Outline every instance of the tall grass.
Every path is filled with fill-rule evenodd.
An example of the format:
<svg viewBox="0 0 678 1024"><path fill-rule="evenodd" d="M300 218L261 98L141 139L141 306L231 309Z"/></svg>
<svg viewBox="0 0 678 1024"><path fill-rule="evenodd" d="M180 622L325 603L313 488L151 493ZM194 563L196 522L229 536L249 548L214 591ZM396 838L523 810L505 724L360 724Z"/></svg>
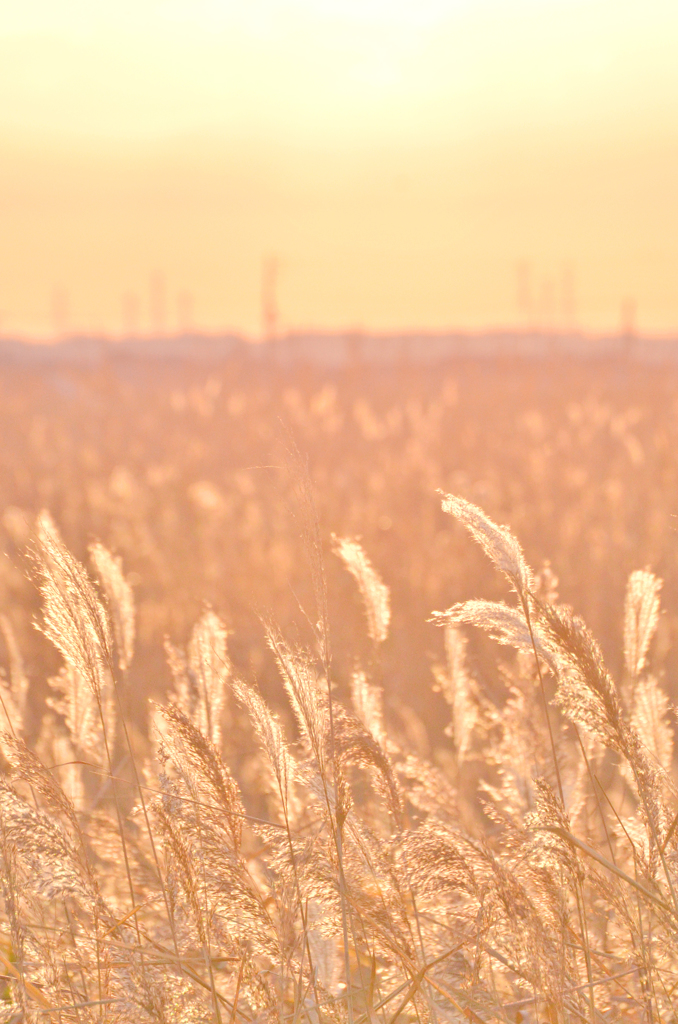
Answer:
<svg viewBox="0 0 678 1024"><path fill-rule="evenodd" d="M631 574L624 613L624 675L617 687L584 621L559 601L554 574L530 569L517 538L470 502L445 494L442 507L480 546L509 586L505 603L470 599L431 616L445 632L446 663L435 667L433 682L448 706L447 745L436 757L425 757L413 713L390 707L381 676L380 650L391 626L388 589L358 540L337 537L334 549L355 581L364 607L369 656L356 662L345 702L333 678L323 592L313 648L284 637L274 623L262 624L292 712L286 723L268 706L253 680L233 675L227 629L211 609L198 618L186 649L166 645L174 687L167 702L152 706L148 737L126 719L124 694L135 634L133 595L120 561L98 543L90 548L93 576L69 553L49 515L39 516L32 558L42 601L41 627L62 658L36 743L25 743L28 687L19 649L4 619L12 672L1 683L5 771L0 782L2 1021L146 1022L253 1021L392 1023L399 1021L543 1022L673 1021L678 981L678 801L671 773L673 738L667 697L652 667L651 646L660 613L660 581L647 569ZM468 628L482 629L509 651L496 648L504 693L487 690L468 653Z"/></svg>

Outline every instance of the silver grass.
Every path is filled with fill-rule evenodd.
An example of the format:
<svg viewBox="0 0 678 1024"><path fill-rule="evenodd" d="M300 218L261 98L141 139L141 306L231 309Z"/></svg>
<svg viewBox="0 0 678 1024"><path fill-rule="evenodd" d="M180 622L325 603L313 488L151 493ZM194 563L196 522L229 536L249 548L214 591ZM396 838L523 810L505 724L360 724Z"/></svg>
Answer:
<svg viewBox="0 0 678 1024"><path fill-rule="evenodd" d="M64 545L49 514L43 511L37 518L37 545L36 560L43 602L43 631L62 655L68 666L86 680L95 695L100 697L107 672L113 664L113 647L111 630L107 614L85 570Z"/></svg>
<svg viewBox="0 0 678 1024"><path fill-rule="evenodd" d="M426 761L412 753L407 753L398 758L394 765L394 770L399 782L404 801L423 815L446 822L457 820L459 816L458 792L447 774L437 766Z"/></svg>
<svg viewBox="0 0 678 1024"><path fill-rule="evenodd" d="M97 905L97 896L82 867L78 851L72 840L56 820L39 811L34 810L5 784L0 782L0 811L7 840L17 852L17 861L23 876L23 882L36 896L51 899L73 898L89 911Z"/></svg>
<svg viewBox="0 0 678 1024"><path fill-rule="evenodd" d="M627 759L652 835L653 849L657 851L666 816L662 808L659 765L651 760L635 726L625 719L615 685L606 667L598 645L581 619L564 606L542 606L540 626L558 661L558 683L557 700L565 715L577 724L595 733L608 747L621 753Z"/></svg>
<svg viewBox="0 0 678 1024"><path fill-rule="evenodd" d="M289 799L289 787L296 774L296 765L287 745L281 725L257 691L239 680L233 680L231 684L235 697L248 712L256 735L267 757L275 778L284 812L287 812Z"/></svg>
<svg viewBox="0 0 678 1024"><path fill-rule="evenodd" d="M350 682L351 699L354 711L364 726L379 744L386 750L387 738L384 722L383 689L371 681L363 670L355 669L351 675Z"/></svg>
<svg viewBox="0 0 678 1024"><path fill-rule="evenodd" d="M532 806L534 789L532 782L533 776L545 774L552 767L552 757L549 738L542 726L542 717L538 712L534 686L520 686L512 681L504 706L493 710L493 736L485 755L488 764L495 766L498 778L496 782L491 783L486 779L481 782L481 790L489 795L503 818L518 826Z"/></svg>
<svg viewBox="0 0 678 1024"><path fill-rule="evenodd" d="M207 925L205 919L205 909L200 898L198 879L199 864L191 857L189 849L184 841L172 815L159 802L154 809L164 843L171 858L171 872L170 885L176 883L191 911L197 931L199 942L204 946L207 941Z"/></svg>
<svg viewBox="0 0 678 1024"><path fill-rule="evenodd" d="M466 640L459 629L449 621L445 628L446 668L434 666L434 673L437 685L450 709L451 721L445 732L451 737L455 745L458 764L462 764L470 755L474 728L479 718L478 706L474 698L472 681L467 669L465 656Z"/></svg>
<svg viewBox="0 0 678 1024"><path fill-rule="evenodd" d="M97 542L89 546L90 555L108 602L114 631L120 669L123 673L128 669L133 657L135 633L135 610L133 593L131 586L123 574L121 557L112 555L101 543Z"/></svg>
<svg viewBox="0 0 678 1024"><path fill-rule="evenodd" d="M74 806L54 777L42 763L38 756L27 745L23 740L4 735L4 747L8 760L18 776L32 788L35 793L39 794L52 814L62 817L68 824L74 835L79 835L80 830Z"/></svg>
<svg viewBox="0 0 678 1024"><path fill-rule="evenodd" d="M194 644L191 658L186 652L172 644L166 638L165 649L168 664L174 683L172 699L205 736L215 736L218 742L221 737L221 712L223 705L222 680L218 681L216 687L216 714L212 714L211 695L214 681L210 673L208 682L203 671L206 667L209 674L209 659L205 658L205 663L201 664L200 653L201 642Z"/></svg>
<svg viewBox="0 0 678 1024"><path fill-rule="evenodd" d="M280 955L280 948L272 922L264 904L264 898L271 894L265 879L257 879L231 844L229 820L216 808L203 802L181 800L181 789L170 786L163 800L154 804L154 811L158 816L161 830L169 844L169 852L180 859L181 885L193 908L196 898L202 907L201 915L206 927L214 933L219 930L229 949L234 943L245 941L253 952L275 958Z"/></svg>
<svg viewBox="0 0 678 1024"><path fill-rule="evenodd" d="M103 740L101 719L102 713L109 737L114 734L116 715L116 706L109 679L104 676L98 696L86 680L78 671L68 664L55 676L49 678L48 683L52 692L47 701L49 707L62 717L70 740L78 755L91 759L96 763L102 759Z"/></svg>
<svg viewBox="0 0 678 1024"><path fill-rule="evenodd" d="M321 916L321 907L314 901L309 904L309 928L308 937L314 964L322 987L333 996L338 996L344 987L341 978L342 960L336 936L332 934L324 935L321 927L315 926Z"/></svg>
<svg viewBox="0 0 678 1024"><path fill-rule="evenodd" d="M583 877L583 872L572 847L561 836L563 832L569 832L571 827L568 816L559 798L545 778L539 776L534 783L534 809L525 815L525 827L533 833L531 844L531 856L538 867L547 867L557 878L561 869L565 868L579 883Z"/></svg>
<svg viewBox="0 0 678 1024"><path fill-rule="evenodd" d="M237 849L241 841L244 810L238 785L215 747L176 705L157 706L157 711L165 727L162 734L164 744L175 768L184 780L190 792L220 806L223 812L233 847Z"/></svg>
<svg viewBox="0 0 678 1024"><path fill-rule="evenodd" d="M390 812L399 826L402 821L402 811L400 794L388 755L359 719L338 703L335 703L334 715L335 731L335 747L337 763L346 770L352 766L373 769L379 790L386 801Z"/></svg>
<svg viewBox="0 0 678 1024"><path fill-rule="evenodd" d="M648 570L638 570L631 573L627 585L624 612L624 655L627 672L634 678L639 676L645 665L649 648L659 619L661 580Z"/></svg>
<svg viewBox="0 0 678 1024"><path fill-rule="evenodd" d="M367 620L369 636L376 645L382 643L387 639L391 617L389 588L385 585L371 563L359 541L354 538L345 538L334 537L334 550L356 581L364 604Z"/></svg>
<svg viewBox="0 0 678 1024"><path fill-rule="evenodd" d="M212 610L207 610L194 626L188 648L188 664L195 680L200 700L199 715L199 727L216 747L221 743L221 720L226 698L226 685L231 673L231 666L227 651L228 632L219 617Z"/></svg>
<svg viewBox="0 0 678 1024"><path fill-rule="evenodd" d="M486 858L475 844L458 830L438 821L433 820L417 830L404 834L399 847L407 851L408 879L419 899L434 906L442 894L472 899L476 908L482 892L491 877L491 871Z"/></svg>
<svg viewBox="0 0 678 1024"><path fill-rule="evenodd" d="M653 675L636 681L633 690L633 706L631 716L631 721L644 745L660 765L669 773L673 759L674 740L673 731L669 717L669 697Z"/></svg>
<svg viewBox="0 0 678 1024"><path fill-rule="evenodd" d="M319 679L307 652L299 648L291 648L274 627L268 626L266 632L268 643L276 658L283 682L302 735L316 760L320 774L327 774L331 753L328 746L330 737L330 727L328 701L325 683Z"/></svg>
<svg viewBox="0 0 678 1024"><path fill-rule="evenodd" d="M547 1021L551 1024L672 1021L677 962L678 817L669 771L673 745L664 690L646 671L654 582L641 579L626 675L634 685L623 707L595 640L575 613L556 605L552 582L542 580L530 591L503 528L473 523L512 580L523 607L470 601L435 616L446 632L446 663L435 675L452 711L454 742L468 763L463 773L449 741L427 735L423 721L393 707L394 737L386 737L382 689L358 670L349 682L353 712L333 698L331 731L328 683L308 652L267 631L299 729L294 757L280 722L251 685L227 677L226 633L218 619L200 621L186 652L169 652L179 705L150 711L164 739L139 771L149 801L150 833L137 794L130 815L112 814L116 793L101 763L102 734L95 711L104 706L121 645L113 620L108 646L90 593L57 544L46 585L53 618L82 636L61 642L66 664L50 698L61 718L44 717L38 754L4 727L5 778L0 785L0 1012L13 1021L59 1020L76 1024L240 1024L339 1024L390 1021ZM499 662L492 700L468 668L461 625L475 624L518 653ZM555 785L549 735L541 713L532 637L541 669L553 672L567 723L554 732L564 800ZM229 743L232 770L215 745L225 682L253 726ZM85 781L75 806L58 784L64 760L82 758L86 748L91 766L71 766ZM261 807L269 787L279 792L272 818ZM128 853L130 886L120 868L121 838ZM332 834L340 823L341 847Z"/></svg>
<svg viewBox="0 0 678 1024"><path fill-rule="evenodd" d="M15 1018L27 1017L29 1013L29 989L25 976L25 959L27 932L23 925L20 904L20 886L15 843L10 841L4 815L0 811L0 893L2 897L6 919L9 925L10 939L7 952L12 953L19 970L12 965L10 961L3 956L3 966L14 971L7 980L15 982L6 986L3 998L6 1013L5 1018L8 1022ZM18 1015L14 1012L18 1008Z"/></svg>
<svg viewBox="0 0 678 1024"><path fill-rule="evenodd" d="M476 626L487 632L490 637L502 644L511 646L520 651L533 653L533 637L537 653L543 662L551 669L555 663L552 651L542 638L537 623L533 624L531 635L523 610L502 603L478 599L459 603L444 611L432 613L431 621L439 625L453 625L458 623Z"/></svg>
<svg viewBox="0 0 678 1024"><path fill-rule="evenodd" d="M444 494L442 498L442 508L464 525L499 570L504 574L518 594L525 600L534 587L533 574L525 559L521 546L508 527L499 525L489 518L483 510L465 499L449 494Z"/></svg>
<svg viewBox="0 0 678 1024"><path fill-rule="evenodd" d="M9 678L0 675L0 694L5 715L9 716L9 727L19 733L23 732L25 724L26 703L28 695L29 681L25 671L23 660L10 620L6 615L0 615L0 629L4 638L8 661L9 671ZM8 725L6 721L2 727Z"/></svg>
<svg viewBox="0 0 678 1024"><path fill-rule="evenodd" d="M558 680L557 700L565 715L577 724L598 734L607 745L623 752L626 744L626 728L616 687L606 667L599 647L582 619L565 606L543 606L540 625L545 644L556 661Z"/></svg>

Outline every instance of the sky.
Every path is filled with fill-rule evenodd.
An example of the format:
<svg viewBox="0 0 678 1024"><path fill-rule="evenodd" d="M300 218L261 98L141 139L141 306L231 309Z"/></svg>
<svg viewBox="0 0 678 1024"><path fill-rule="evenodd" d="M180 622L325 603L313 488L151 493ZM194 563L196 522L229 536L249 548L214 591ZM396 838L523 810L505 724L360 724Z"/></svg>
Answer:
<svg viewBox="0 0 678 1024"><path fill-rule="evenodd" d="M265 330L345 329L384 331L520 327L607 332L629 327L646 334L678 332L678 3L632 0L119 0L0 0L0 334L44 338L73 333L137 334L235 330L257 337Z"/></svg>

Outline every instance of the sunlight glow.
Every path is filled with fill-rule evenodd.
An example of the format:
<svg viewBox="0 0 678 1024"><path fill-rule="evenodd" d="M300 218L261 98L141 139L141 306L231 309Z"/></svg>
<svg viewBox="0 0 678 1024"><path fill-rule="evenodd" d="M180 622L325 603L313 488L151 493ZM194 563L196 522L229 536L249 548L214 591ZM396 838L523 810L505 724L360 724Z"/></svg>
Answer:
<svg viewBox="0 0 678 1024"><path fill-rule="evenodd" d="M61 3L34 0L24 5L3 4L0 33L0 124L25 132L40 131L106 137L145 137L196 130L312 134L344 142L353 135L441 133L483 119L498 122L554 111L559 118L585 118L617 94L615 117L649 95L659 100L669 79L674 94L678 75L673 58L678 16L676 5L662 5L663 34L633 4L596 0L586 4L569 0L401 0L396 4L377 0L249 0L248 4L177 0L89 4L79 0Z"/></svg>
<svg viewBox="0 0 678 1024"><path fill-rule="evenodd" d="M678 218L673 181L678 175L678 5L662 0L648 7L634 0L198 0L27 0L22 5L0 0L0 198L5 218L0 247L0 325L44 324L50 291L63 276L83 311L78 324L115 324L120 292L159 266L196 293L206 327L233 325L257 330L260 262L267 251L283 254L287 269L281 279L288 325L362 323L373 327L508 322L515 318L514 267L523 258L550 265L552 277L572 263L581 272L580 322L594 327L616 322L623 295L634 294L654 330L678 326L678 299L672 285Z"/></svg>

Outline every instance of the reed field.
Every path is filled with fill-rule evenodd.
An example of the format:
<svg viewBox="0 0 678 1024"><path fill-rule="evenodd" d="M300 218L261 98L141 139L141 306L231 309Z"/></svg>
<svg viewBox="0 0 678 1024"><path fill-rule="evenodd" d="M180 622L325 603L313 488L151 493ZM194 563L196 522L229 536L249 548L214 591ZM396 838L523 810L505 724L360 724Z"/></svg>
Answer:
<svg viewBox="0 0 678 1024"><path fill-rule="evenodd" d="M678 802L674 758L678 657L678 369L623 361L460 359L434 366L275 367L249 360L164 359L128 353L91 362L35 362L0 367L0 1022L395 1024L407 1022L678 1022Z"/></svg>

